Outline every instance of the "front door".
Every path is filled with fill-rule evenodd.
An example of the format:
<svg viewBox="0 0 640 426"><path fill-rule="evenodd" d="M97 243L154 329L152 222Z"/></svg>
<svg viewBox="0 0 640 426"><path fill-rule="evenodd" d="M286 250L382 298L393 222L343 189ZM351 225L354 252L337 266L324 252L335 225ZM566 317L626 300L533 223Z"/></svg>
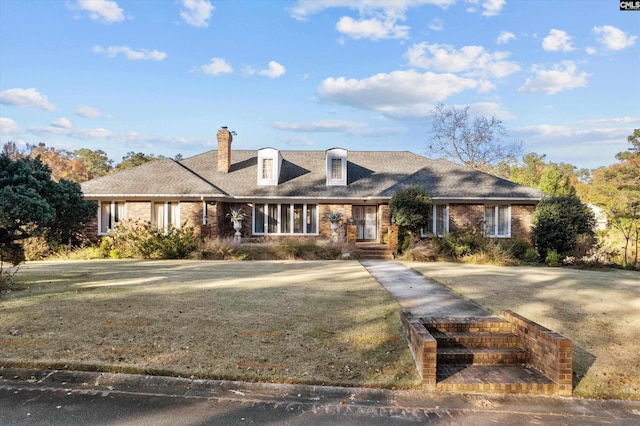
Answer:
<svg viewBox="0 0 640 426"><path fill-rule="evenodd" d="M356 240L377 240L377 206L353 206L352 209L354 221L356 225Z"/></svg>

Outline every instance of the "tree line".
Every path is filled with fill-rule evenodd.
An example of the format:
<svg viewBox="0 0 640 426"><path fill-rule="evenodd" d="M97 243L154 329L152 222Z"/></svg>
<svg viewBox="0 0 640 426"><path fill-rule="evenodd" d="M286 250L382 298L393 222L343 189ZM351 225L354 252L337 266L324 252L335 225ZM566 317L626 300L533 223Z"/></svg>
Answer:
<svg viewBox="0 0 640 426"><path fill-rule="evenodd" d="M82 182L141 165L154 160L166 158L164 156L131 151L126 154L119 163L114 166L112 161L104 150L93 150L86 148L75 150L56 149L41 142L35 145L27 144L25 148L20 149L14 141L8 141L3 146L2 153L11 159L15 160L21 158L35 158L39 157L43 164L47 165L50 170L52 179L56 181L63 179L75 182ZM182 158L179 153L174 159L178 160Z"/></svg>

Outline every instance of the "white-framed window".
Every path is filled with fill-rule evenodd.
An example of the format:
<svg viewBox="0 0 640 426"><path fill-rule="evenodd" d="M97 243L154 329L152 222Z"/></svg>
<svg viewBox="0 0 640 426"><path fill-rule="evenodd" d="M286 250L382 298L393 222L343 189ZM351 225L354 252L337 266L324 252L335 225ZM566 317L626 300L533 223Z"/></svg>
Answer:
<svg viewBox="0 0 640 426"><path fill-rule="evenodd" d="M340 148L333 148L326 151L326 185L331 186L347 186L347 150Z"/></svg>
<svg viewBox="0 0 640 426"><path fill-rule="evenodd" d="M99 216L99 234L106 234L110 230L114 229L116 223L125 219L125 207L126 205L124 201L105 201L100 203Z"/></svg>
<svg viewBox="0 0 640 426"><path fill-rule="evenodd" d="M318 235L318 208L316 204L274 204L255 204L253 208L253 234L260 235L276 234L293 235Z"/></svg>
<svg viewBox="0 0 640 426"><path fill-rule="evenodd" d="M332 158L331 161L331 179L334 180L342 180L342 159L338 158Z"/></svg>
<svg viewBox="0 0 640 426"><path fill-rule="evenodd" d="M433 204L430 212L427 226L421 230L421 237L434 236L432 235L442 236L449 231L449 206L445 204Z"/></svg>
<svg viewBox="0 0 640 426"><path fill-rule="evenodd" d="M258 177L258 185L278 185L280 170L282 166L282 156L278 150L271 148L263 148L258 151Z"/></svg>
<svg viewBox="0 0 640 426"><path fill-rule="evenodd" d="M157 228L162 229L166 232L168 231L169 227L180 228L180 215L179 202L164 201L166 202L154 202L152 206L152 225Z"/></svg>
<svg viewBox="0 0 640 426"><path fill-rule="evenodd" d="M484 210L485 236L489 237L504 238L509 238L511 235L511 209L510 205L485 205Z"/></svg>
<svg viewBox="0 0 640 426"><path fill-rule="evenodd" d="M273 159L271 158L263 158L262 161L262 179L265 180L273 180Z"/></svg>

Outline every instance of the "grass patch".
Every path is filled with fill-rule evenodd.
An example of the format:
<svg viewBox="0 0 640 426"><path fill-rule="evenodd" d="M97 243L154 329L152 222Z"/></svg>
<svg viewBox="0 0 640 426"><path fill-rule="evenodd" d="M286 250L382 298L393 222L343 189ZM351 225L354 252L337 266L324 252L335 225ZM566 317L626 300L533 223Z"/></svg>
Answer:
<svg viewBox="0 0 640 426"><path fill-rule="evenodd" d="M411 354L402 335L397 304L358 263L339 261L264 261L248 262L173 260L152 261L131 260L29 262L16 277L24 291L7 293L0 301L0 366L83 369L97 371L159 374L201 378L391 388L420 388L420 383Z"/></svg>

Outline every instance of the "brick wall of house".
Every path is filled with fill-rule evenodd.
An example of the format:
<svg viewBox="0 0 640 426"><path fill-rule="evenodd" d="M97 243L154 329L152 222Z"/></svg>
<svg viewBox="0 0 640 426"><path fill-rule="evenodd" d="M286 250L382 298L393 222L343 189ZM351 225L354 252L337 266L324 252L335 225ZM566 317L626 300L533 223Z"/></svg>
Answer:
<svg viewBox="0 0 640 426"><path fill-rule="evenodd" d="M513 238L522 238L530 242L531 242L531 230L533 213L536 207L532 205L511 205L511 217L512 219L511 230Z"/></svg>
<svg viewBox="0 0 640 426"><path fill-rule="evenodd" d="M484 215L484 205L468 204L449 204L450 231L456 231L471 228L475 228L481 230L483 229Z"/></svg>
<svg viewBox="0 0 640 426"><path fill-rule="evenodd" d="M198 233L202 224L203 208L201 201L181 201L180 204L180 220L181 226L194 227Z"/></svg>
<svg viewBox="0 0 640 426"><path fill-rule="evenodd" d="M135 221L150 222L151 220L151 213L152 209L150 201L126 201L126 219Z"/></svg>

